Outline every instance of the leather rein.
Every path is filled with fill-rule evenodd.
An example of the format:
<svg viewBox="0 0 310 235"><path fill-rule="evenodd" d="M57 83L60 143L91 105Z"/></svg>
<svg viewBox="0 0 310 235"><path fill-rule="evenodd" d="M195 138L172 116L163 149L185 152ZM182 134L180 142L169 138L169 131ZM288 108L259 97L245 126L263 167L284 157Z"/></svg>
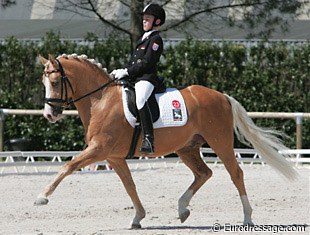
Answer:
<svg viewBox="0 0 310 235"><path fill-rule="evenodd" d="M50 71L48 74L59 72L61 76L61 98L44 98L44 103L45 103L51 106L53 110L53 115L56 116L59 114L61 114L64 108L76 102L93 94L103 89L109 85L117 80L117 79L114 78L96 89L85 94L78 98L74 99L69 99L68 94L68 86L73 94L74 93L72 85L65 73L62 65L58 59L56 59L57 63L58 63L59 69ZM60 103L63 105L55 105L51 103ZM48 73L43 72L44 76Z"/></svg>

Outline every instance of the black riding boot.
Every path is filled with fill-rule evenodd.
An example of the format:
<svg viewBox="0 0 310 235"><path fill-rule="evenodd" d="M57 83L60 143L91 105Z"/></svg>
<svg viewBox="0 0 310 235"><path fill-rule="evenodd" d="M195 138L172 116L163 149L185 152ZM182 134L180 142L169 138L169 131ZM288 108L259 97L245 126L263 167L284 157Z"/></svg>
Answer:
<svg viewBox="0 0 310 235"><path fill-rule="evenodd" d="M154 139L153 128L153 124L150 110L147 103L143 106L143 108L139 110L139 114L142 128L142 133L143 131L144 136L140 150L140 152L145 153L154 153L154 148L153 143Z"/></svg>

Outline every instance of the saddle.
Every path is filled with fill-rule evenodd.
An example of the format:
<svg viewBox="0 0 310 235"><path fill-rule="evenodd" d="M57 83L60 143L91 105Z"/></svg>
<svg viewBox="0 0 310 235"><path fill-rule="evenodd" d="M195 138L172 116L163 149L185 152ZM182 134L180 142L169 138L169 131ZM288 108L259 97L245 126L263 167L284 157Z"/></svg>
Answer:
<svg viewBox="0 0 310 235"><path fill-rule="evenodd" d="M184 126L187 122L187 114L186 105L181 93L178 89L174 88L166 88L163 82L163 78L160 79L160 84L153 92L147 101L150 108L153 122L154 129L158 128L171 127ZM124 80L122 82L122 94L124 113L126 118L128 122L134 129L131 143L129 151L126 158L133 159L136 148L137 142L139 138L141 131L140 120L136 103L134 85L128 81Z"/></svg>
<svg viewBox="0 0 310 235"><path fill-rule="evenodd" d="M133 134L129 151L126 158L131 160L134 156L135 151L137 144L137 142L141 133L141 127L140 118L138 114L138 110L136 104L136 98L134 84L128 81L124 81L124 85L123 83L124 88L127 98L127 102L128 108L132 115L136 118L136 122ZM159 86L155 88L148 100L147 102L150 109L153 123L157 121L159 117L160 113L159 106L156 100L155 95L155 94L160 93L162 93L166 91L166 87L164 83L164 79L163 77L159 77Z"/></svg>
<svg viewBox="0 0 310 235"><path fill-rule="evenodd" d="M158 102L156 101L155 94L163 93L166 91L166 87L164 83L164 78L160 77L159 76L160 85L154 89L153 93L152 93L147 102L149 107L151 111L152 119L153 123L154 123L159 119L160 113ZM134 84L131 83L127 81L125 81L123 85L127 98L127 102L128 108L132 115L139 121L138 108L137 110L136 102L136 98Z"/></svg>

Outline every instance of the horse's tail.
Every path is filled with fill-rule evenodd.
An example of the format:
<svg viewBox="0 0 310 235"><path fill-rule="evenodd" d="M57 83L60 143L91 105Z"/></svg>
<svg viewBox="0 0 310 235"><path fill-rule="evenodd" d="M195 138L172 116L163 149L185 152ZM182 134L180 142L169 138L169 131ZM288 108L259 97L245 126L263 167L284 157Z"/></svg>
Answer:
<svg viewBox="0 0 310 235"><path fill-rule="evenodd" d="M243 143L249 146L252 145L257 152L267 163L280 172L289 179L295 179L298 175L296 171L293 166L292 162L288 160L289 155L285 154L280 154L279 151L283 150L287 150L288 148L284 146L281 140L276 136L282 133L276 131L267 129L263 129L255 125L251 118L248 116L246 111L242 105L232 97L225 95L228 99L231 105L232 109L234 123L234 127L235 133L238 139Z"/></svg>

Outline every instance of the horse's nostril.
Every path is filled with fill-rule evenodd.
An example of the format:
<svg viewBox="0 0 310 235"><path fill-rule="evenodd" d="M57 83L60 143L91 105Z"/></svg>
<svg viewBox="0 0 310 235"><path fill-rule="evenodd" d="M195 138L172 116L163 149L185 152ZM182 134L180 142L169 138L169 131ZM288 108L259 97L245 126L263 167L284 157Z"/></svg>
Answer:
<svg viewBox="0 0 310 235"><path fill-rule="evenodd" d="M51 120L52 119L52 115L51 114L47 114L47 119Z"/></svg>

